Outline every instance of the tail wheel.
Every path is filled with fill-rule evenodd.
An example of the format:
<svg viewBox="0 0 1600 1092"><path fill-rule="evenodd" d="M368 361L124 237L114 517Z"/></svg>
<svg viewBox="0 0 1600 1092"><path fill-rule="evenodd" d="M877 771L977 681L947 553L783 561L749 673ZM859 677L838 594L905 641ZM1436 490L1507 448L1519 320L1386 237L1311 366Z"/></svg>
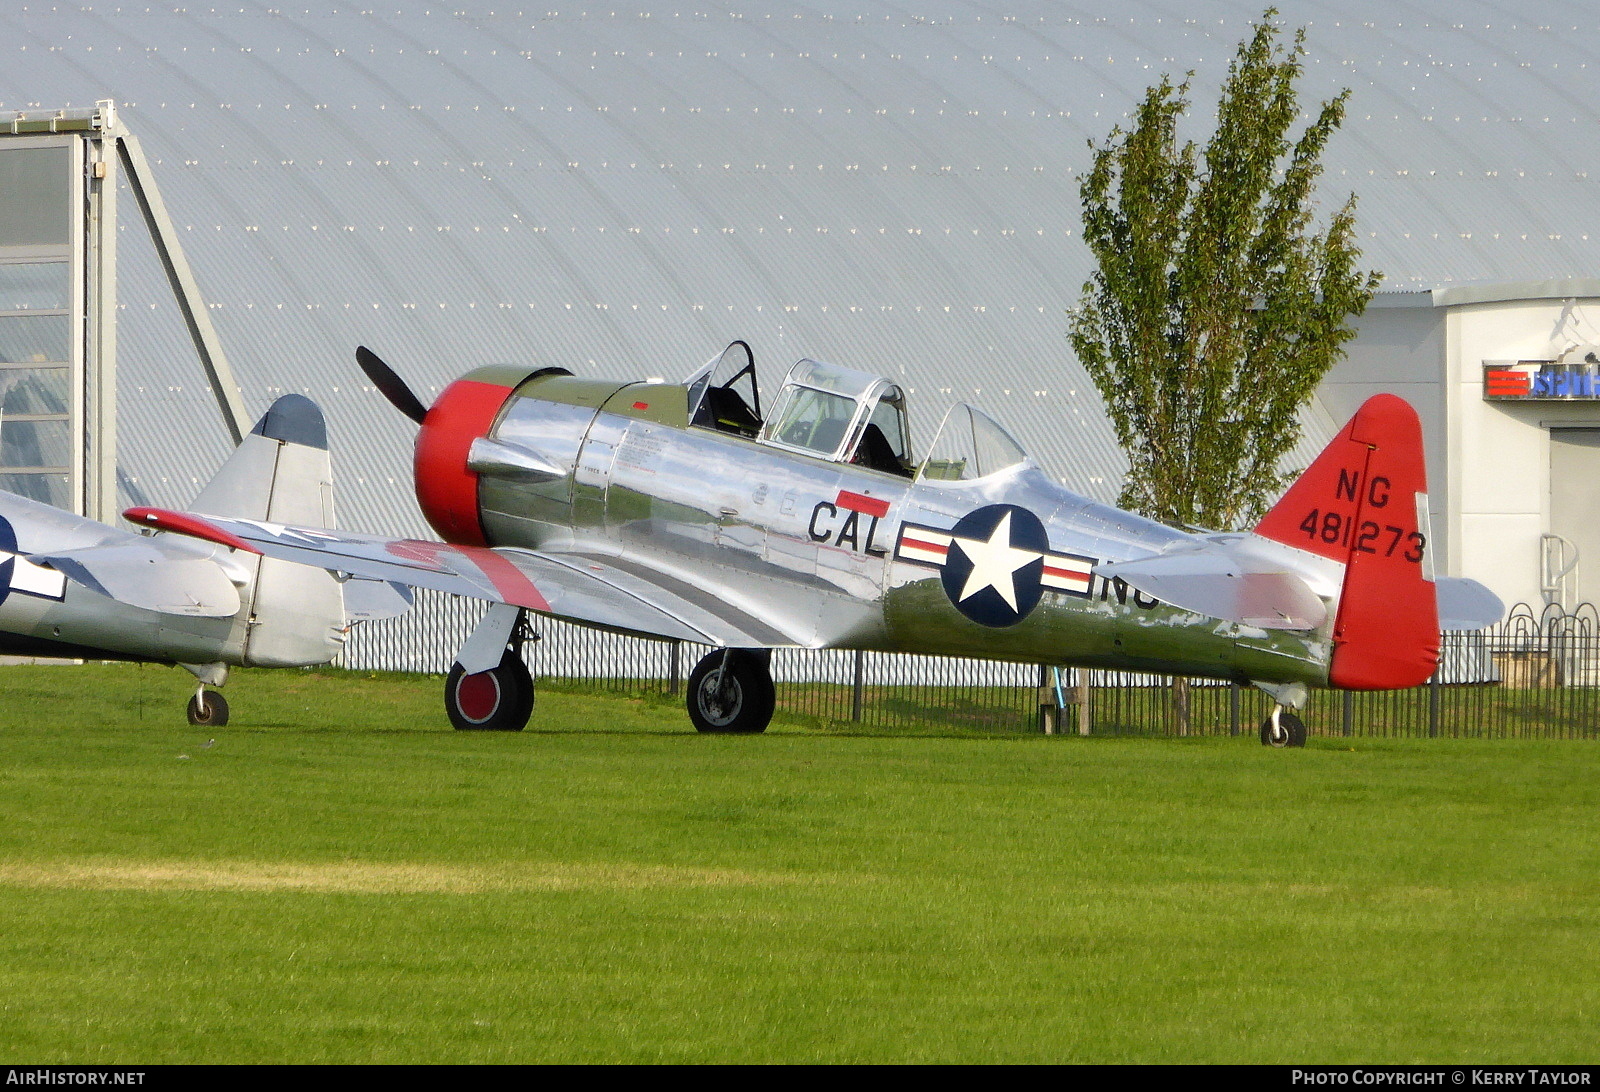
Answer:
<svg viewBox="0 0 1600 1092"><path fill-rule="evenodd" d="M485 672L468 674L459 663L453 664L445 682L445 708L452 726L459 730L521 731L531 716L535 698L533 680L519 653L508 649L497 666Z"/></svg>
<svg viewBox="0 0 1600 1092"><path fill-rule="evenodd" d="M229 719L229 706L222 694L201 690L190 698L186 710L188 723L192 725L216 727L227 726Z"/></svg>
<svg viewBox="0 0 1600 1092"><path fill-rule="evenodd" d="M1274 747L1304 747L1307 736L1307 730L1302 720L1292 712L1284 710L1278 713L1276 730L1271 716L1264 720L1260 729L1260 738L1263 745Z"/></svg>
<svg viewBox="0 0 1600 1092"><path fill-rule="evenodd" d="M764 731L771 719L775 706L775 691L770 672L770 654L769 650L731 649L711 652L699 662L689 676L687 702L689 716L697 731L704 733L758 733Z"/></svg>

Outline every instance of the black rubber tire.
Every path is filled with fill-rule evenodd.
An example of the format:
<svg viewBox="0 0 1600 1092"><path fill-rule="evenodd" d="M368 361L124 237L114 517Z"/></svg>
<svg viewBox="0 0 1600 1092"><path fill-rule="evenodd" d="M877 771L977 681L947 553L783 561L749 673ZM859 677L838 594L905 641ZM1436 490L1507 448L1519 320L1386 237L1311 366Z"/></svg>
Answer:
<svg viewBox="0 0 1600 1092"><path fill-rule="evenodd" d="M1260 730L1260 738L1263 745L1273 747L1305 747L1307 731L1302 720L1292 712L1285 710L1279 714L1279 724L1283 734L1279 738L1274 738L1270 716L1263 721Z"/></svg>
<svg viewBox="0 0 1600 1092"><path fill-rule="evenodd" d="M205 702L204 709L200 704L200 693L190 697L186 710L188 723L195 726L218 727L227 726L229 719L229 706L225 698L220 693L208 692L204 694Z"/></svg>
<svg viewBox="0 0 1600 1092"><path fill-rule="evenodd" d="M714 651L702 659L690 673L687 690L687 705L689 716L697 731L704 733L752 734L764 731L771 719L775 706L775 690L770 671L770 650L735 649ZM717 669L722 666L725 654L728 660L721 687L714 690Z"/></svg>
<svg viewBox="0 0 1600 1092"><path fill-rule="evenodd" d="M497 667L469 676L458 662L453 664L445 683L445 710L455 730L521 731L530 719L535 700L535 690L531 674L519 654L508 649Z"/></svg>

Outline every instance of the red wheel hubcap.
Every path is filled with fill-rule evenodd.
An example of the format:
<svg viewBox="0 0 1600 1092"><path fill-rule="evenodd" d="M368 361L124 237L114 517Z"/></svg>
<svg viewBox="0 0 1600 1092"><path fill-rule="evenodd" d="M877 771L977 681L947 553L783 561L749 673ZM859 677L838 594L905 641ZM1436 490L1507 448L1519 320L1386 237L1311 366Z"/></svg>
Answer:
<svg viewBox="0 0 1600 1092"><path fill-rule="evenodd" d="M467 720L477 723L485 721L494 715L500 703L500 686L492 671L469 675L465 675L459 680L456 690L457 704L462 714Z"/></svg>

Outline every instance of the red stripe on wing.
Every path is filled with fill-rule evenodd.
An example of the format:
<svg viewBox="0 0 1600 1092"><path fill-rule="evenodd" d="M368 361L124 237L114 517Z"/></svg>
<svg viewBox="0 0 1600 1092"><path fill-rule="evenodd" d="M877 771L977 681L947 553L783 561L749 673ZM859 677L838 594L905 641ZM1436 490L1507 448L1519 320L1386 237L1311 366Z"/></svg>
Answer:
<svg viewBox="0 0 1600 1092"><path fill-rule="evenodd" d="M508 603L540 611L550 611L550 605L538 589L511 561L495 551L486 549L474 549L467 551Z"/></svg>
<svg viewBox="0 0 1600 1092"><path fill-rule="evenodd" d="M534 584L505 557L488 548L458 546L421 540L400 540L386 544L386 549L395 556L429 565L441 572L452 571L450 566L439 560L444 554L466 557L486 576L506 603L540 611L550 611L550 605Z"/></svg>

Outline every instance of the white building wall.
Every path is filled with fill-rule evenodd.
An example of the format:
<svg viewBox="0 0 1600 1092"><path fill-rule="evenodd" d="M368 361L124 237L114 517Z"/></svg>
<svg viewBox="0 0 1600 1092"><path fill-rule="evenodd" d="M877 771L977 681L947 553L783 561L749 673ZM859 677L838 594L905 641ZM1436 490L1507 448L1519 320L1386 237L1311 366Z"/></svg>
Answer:
<svg viewBox="0 0 1600 1092"><path fill-rule="evenodd" d="M1600 344L1600 297L1593 281L1462 287L1377 298L1362 318L1345 356L1319 388L1318 400L1340 427L1368 396L1385 391L1403 396L1419 411L1425 438L1436 564L1440 573L1472 577L1494 590L1510 606L1519 602L1541 607L1541 535L1552 528L1549 430L1553 427L1600 427L1600 401L1487 402L1483 396L1482 366L1486 361L1553 360L1575 345ZM1600 558L1581 557L1579 599L1600 600Z"/></svg>
<svg viewBox="0 0 1600 1092"><path fill-rule="evenodd" d="M1422 423L1426 455L1431 509L1435 514L1435 556L1442 570L1449 571L1449 534L1441 535L1440 516L1449 502L1445 396L1442 381L1445 371L1445 314L1431 305L1430 297L1420 293L1410 306L1374 304L1357 324L1358 335L1346 344L1346 355L1318 388L1317 397L1340 429L1367 398L1379 393L1394 393L1406 399L1417 411Z"/></svg>
<svg viewBox="0 0 1600 1092"><path fill-rule="evenodd" d="M1459 545L1446 570L1483 581L1509 605L1522 601L1538 607L1543 603L1540 585L1540 535L1551 527L1549 427L1600 426L1600 402L1488 402L1483 398L1482 365L1491 360L1552 360L1574 344L1600 343L1600 299L1569 300L1547 299L1505 301L1447 308L1446 325L1449 490L1454 500L1447 510L1447 539Z"/></svg>

